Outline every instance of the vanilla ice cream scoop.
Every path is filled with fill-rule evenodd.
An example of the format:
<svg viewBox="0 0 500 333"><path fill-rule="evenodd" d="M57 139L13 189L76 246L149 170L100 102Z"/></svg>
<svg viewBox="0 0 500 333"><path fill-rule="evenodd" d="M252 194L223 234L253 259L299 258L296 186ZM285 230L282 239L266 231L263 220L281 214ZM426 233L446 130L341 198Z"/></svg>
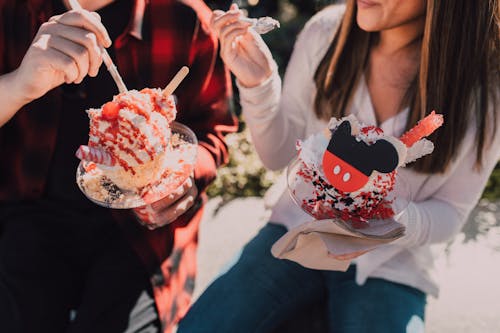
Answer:
<svg viewBox="0 0 500 333"><path fill-rule="evenodd" d="M140 91L132 90L116 95L112 101L105 104L100 108L87 110L90 120L89 148L98 150L109 156L112 163L98 165L110 180L123 190L139 190L143 187L152 183L160 177L164 170L164 164L168 154L171 132L170 125L176 116L176 107L172 96L164 96L161 89L144 89Z"/></svg>

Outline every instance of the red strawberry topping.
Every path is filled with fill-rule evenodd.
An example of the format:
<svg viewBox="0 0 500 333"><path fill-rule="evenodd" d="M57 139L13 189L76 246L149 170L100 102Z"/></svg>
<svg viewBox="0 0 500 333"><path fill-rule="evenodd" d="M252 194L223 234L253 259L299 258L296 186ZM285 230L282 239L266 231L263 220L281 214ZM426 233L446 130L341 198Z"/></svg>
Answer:
<svg viewBox="0 0 500 333"><path fill-rule="evenodd" d="M112 102L107 102L102 108L102 115L103 119L111 121L117 118L120 110L120 106L118 103Z"/></svg>

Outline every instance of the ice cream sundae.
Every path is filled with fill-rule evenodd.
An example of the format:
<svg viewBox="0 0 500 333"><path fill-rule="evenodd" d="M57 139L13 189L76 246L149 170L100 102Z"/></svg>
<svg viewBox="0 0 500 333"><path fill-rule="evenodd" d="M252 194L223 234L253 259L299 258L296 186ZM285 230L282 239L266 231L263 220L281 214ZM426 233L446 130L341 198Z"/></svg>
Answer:
<svg viewBox="0 0 500 333"><path fill-rule="evenodd" d="M289 169L289 185L292 195L303 209L317 219L340 218L345 221L354 222L359 225L372 219L391 218L394 214L388 195L394 189L397 169L433 151L434 147L431 141L424 139L444 123L442 116L433 112L421 121L416 126L399 138L386 135L381 129L374 126L366 126L358 122L354 116L331 120L326 131L312 136L302 142L298 142L297 147L299 152L295 168Z"/></svg>
<svg viewBox="0 0 500 333"><path fill-rule="evenodd" d="M81 146L76 154L82 161L77 179L80 187L88 197L95 201L114 207L130 208L148 204L180 185L192 172L196 151L195 142L188 142L186 137L194 137L191 131L174 122L177 112L173 96L164 94L163 90L146 88L140 91L132 90L120 93L100 108L87 110L90 120L89 142L87 146ZM126 201L127 195L142 199L134 202Z"/></svg>

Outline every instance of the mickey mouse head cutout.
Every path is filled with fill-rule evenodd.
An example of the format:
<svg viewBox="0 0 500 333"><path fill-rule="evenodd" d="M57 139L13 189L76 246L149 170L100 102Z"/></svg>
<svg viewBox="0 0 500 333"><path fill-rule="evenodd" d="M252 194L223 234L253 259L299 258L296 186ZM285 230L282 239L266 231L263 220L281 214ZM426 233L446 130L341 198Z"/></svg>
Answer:
<svg viewBox="0 0 500 333"><path fill-rule="evenodd" d="M395 170L404 158L400 148L402 144L398 139L386 137L379 139L370 145L352 135L350 122L346 120L340 124L332 135L327 148L323 156L322 164L324 173L329 183L337 189L343 192L353 192L362 189L368 182L374 171L381 173L389 173Z"/></svg>

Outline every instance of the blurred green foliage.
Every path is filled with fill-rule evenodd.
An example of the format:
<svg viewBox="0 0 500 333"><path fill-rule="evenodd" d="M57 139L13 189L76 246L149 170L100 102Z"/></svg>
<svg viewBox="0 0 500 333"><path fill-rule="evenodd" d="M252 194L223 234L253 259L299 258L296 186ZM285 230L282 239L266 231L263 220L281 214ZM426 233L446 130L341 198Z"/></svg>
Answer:
<svg viewBox="0 0 500 333"><path fill-rule="evenodd" d="M342 1L326 0L211 0L206 2L213 8L227 10L232 2L237 3L243 10L247 11L249 17L273 16L281 22L281 28L262 36L269 46L278 65L281 75L283 75L297 35L309 18L316 12L326 5ZM262 166L254 149L249 140L249 135L245 127L244 121L240 118L241 124L239 133L229 135L227 139L230 153L230 160L227 166L220 169L216 180L208 189L209 196L221 196L225 202L237 197L262 196L277 177L277 173L268 171ZM483 197L489 200L500 200L500 163L495 168L484 192ZM238 92L235 90L235 113L240 116Z"/></svg>
<svg viewBox="0 0 500 333"><path fill-rule="evenodd" d="M488 181L487 185L483 194L483 198L487 199L492 201L500 199L500 163L498 163L492 173Z"/></svg>
<svg viewBox="0 0 500 333"><path fill-rule="evenodd" d="M218 196L222 198L222 203L225 203L235 198L240 197L263 196L265 192L273 183L276 179L279 173L270 171L263 167L250 140L248 130L226 136L226 141L229 147L230 161L225 167L219 169L217 178L207 190L208 196L213 197Z"/></svg>

